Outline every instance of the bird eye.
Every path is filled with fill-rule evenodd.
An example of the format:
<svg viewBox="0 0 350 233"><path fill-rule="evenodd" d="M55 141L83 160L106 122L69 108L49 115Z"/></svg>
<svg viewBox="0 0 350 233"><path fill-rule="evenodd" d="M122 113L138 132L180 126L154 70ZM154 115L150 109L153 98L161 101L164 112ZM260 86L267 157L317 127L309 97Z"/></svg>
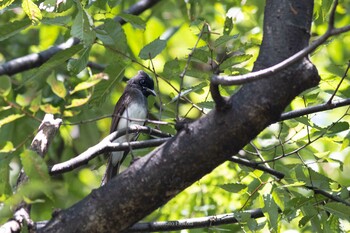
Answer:
<svg viewBox="0 0 350 233"><path fill-rule="evenodd" d="M143 79L141 79L139 83L142 85L146 84L145 83L145 80Z"/></svg>

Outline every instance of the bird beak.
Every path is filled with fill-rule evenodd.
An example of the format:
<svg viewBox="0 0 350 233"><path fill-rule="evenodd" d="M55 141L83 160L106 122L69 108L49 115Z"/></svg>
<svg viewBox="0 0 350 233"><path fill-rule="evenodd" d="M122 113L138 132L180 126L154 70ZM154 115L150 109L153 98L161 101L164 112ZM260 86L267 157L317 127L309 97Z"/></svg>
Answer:
<svg viewBox="0 0 350 233"><path fill-rule="evenodd" d="M155 96L157 96L156 92L153 90L147 87L144 87L144 88L146 91L147 92L152 95Z"/></svg>

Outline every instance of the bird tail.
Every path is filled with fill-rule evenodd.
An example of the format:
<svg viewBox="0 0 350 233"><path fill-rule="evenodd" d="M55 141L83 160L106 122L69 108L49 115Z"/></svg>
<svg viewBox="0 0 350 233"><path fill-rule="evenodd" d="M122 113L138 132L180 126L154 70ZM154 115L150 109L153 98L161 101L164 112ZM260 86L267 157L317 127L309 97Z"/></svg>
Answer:
<svg viewBox="0 0 350 233"><path fill-rule="evenodd" d="M115 176L119 173L119 169L122 161L121 159L116 165L113 165L112 160L112 156L110 153L108 156L108 161L106 171L101 183L101 186L105 185L108 182Z"/></svg>

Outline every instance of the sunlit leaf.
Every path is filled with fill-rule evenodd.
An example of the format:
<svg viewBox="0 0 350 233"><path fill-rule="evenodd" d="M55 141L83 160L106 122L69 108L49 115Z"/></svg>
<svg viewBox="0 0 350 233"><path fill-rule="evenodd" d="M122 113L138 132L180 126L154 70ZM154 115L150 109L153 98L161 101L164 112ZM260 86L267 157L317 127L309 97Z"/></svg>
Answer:
<svg viewBox="0 0 350 233"><path fill-rule="evenodd" d="M58 96L63 99L64 99L67 93L67 91L65 87L63 82L57 80L57 77L56 79L55 75L52 74L48 77L47 82L50 86L52 91Z"/></svg>
<svg viewBox="0 0 350 233"><path fill-rule="evenodd" d="M0 128L4 125L12 122L18 119L23 117L25 115L23 114L14 114L9 116L8 116L2 119L0 119Z"/></svg>
<svg viewBox="0 0 350 233"><path fill-rule="evenodd" d="M89 100L91 96L92 95L87 96L86 98L72 99L71 104L66 106L67 109L81 106L87 103Z"/></svg>
<svg viewBox="0 0 350 233"><path fill-rule="evenodd" d="M10 5L15 1L13 0L3 0L1 1L0 2L0 10L3 10L1 9L5 8Z"/></svg>
<svg viewBox="0 0 350 233"><path fill-rule="evenodd" d="M139 56L142 60L152 59L154 58L159 54L165 49L167 43L165 40L157 39L147 45L140 51Z"/></svg>
<svg viewBox="0 0 350 233"><path fill-rule="evenodd" d="M23 10L27 15L29 18L33 23L37 23L42 19L42 15L40 10L38 6L30 0L22 0L22 6Z"/></svg>
<svg viewBox="0 0 350 233"><path fill-rule="evenodd" d="M99 83L102 79L90 79L84 82L82 82L75 86L73 90L69 92L71 93L69 94L73 94L79 91L88 89L94 86Z"/></svg>
<svg viewBox="0 0 350 233"><path fill-rule="evenodd" d="M60 108L58 107L54 107L53 105L49 104L42 104L44 105L40 105L40 109L46 113L54 114L58 114L61 113Z"/></svg>
<svg viewBox="0 0 350 233"><path fill-rule="evenodd" d="M12 142L11 141L7 141L0 144L0 153L4 153L13 151L14 147Z"/></svg>

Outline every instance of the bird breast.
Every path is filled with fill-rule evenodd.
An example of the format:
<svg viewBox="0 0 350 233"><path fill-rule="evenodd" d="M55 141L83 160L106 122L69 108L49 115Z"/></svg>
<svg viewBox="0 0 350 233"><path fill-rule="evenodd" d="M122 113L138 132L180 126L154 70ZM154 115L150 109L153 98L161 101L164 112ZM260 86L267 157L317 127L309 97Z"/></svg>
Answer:
<svg viewBox="0 0 350 233"><path fill-rule="evenodd" d="M128 127L129 127L132 125L144 125L145 120L147 116L147 108L142 104L136 103L132 103L128 106L127 106L119 121L119 123L117 129L118 130Z"/></svg>

